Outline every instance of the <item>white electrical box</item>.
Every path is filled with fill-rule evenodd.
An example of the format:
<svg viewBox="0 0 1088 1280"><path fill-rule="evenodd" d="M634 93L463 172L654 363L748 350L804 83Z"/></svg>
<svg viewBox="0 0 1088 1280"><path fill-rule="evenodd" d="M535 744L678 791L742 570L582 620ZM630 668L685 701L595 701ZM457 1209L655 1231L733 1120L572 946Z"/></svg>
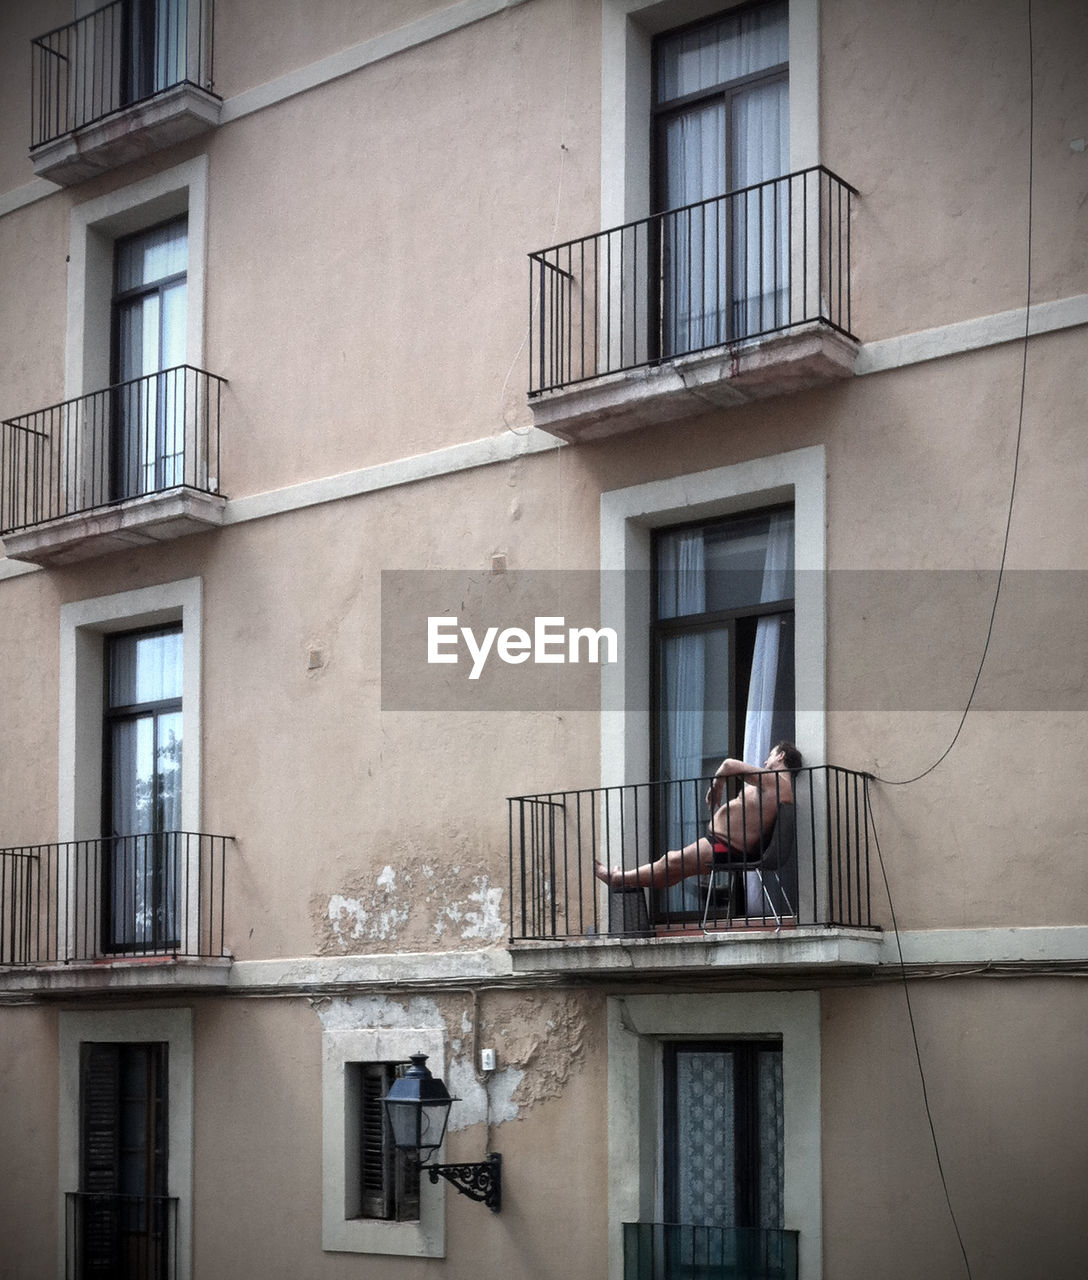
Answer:
<svg viewBox="0 0 1088 1280"><path fill-rule="evenodd" d="M490 1048L480 1050L480 1063L481 1071L487 1072L495 1070L496 1065L496 1054L495 1050Z"/></svg>

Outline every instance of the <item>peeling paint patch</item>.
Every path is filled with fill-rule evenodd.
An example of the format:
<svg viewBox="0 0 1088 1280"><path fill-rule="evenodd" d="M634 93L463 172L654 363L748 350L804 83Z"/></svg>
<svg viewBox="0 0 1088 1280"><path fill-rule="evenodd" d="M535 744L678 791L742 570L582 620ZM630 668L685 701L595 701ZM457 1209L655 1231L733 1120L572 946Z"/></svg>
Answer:
<svg viewBox="0 0 1088 1280"><path fill-rule="evenodd" d="M324 1031L352 1030L362 1028L392 1028L443 1027L444 1021L436 1003L427 997L414 997L405 1004L382 996L362 996L358 997L330 997L312 1003Z"/></svg>
<svg viewBox="0 0 1088 1280"><path fill-rule="evenodd" d="M478 939L488 942L497 941L505 935L505 926L501 913L502 888L497 886L492 886L485 876L475 876L472 881L473 889L467 896L466 902L453 901L446 904L440 913L435 925L435 935L442 938L448 923L459 927L460 937L465 940Z"/></svg>
<svg viewBox="0 0 1088 1280"><path fill-rule="evenodd" d="M451 1060L447 1083L450 1090L460 1100L450 1113L449 1130L460 1131L475 1125L489 1122L496 1124L518 1119L518 1107L513 1101L513 1095L526 1073L516 1067L508 1067L491 1074L485 1085L476 1078L473 1064L469 1058L459 1057Z"/></svg>
<svg viewBox="0 0 1088 1280"><path fill-rule="evenodd" d="M314 899L311 907L319 934L318 946L320 953L360 953L391 942L425 948L427 935L459 945L476 944L491 945L504 939L506 931L502 908L504 888L491 882L486 875L461 876L459 866L436 866L413 861L407 855L402 863L384 865L372 880L355 879L327 897Z"/></svg>

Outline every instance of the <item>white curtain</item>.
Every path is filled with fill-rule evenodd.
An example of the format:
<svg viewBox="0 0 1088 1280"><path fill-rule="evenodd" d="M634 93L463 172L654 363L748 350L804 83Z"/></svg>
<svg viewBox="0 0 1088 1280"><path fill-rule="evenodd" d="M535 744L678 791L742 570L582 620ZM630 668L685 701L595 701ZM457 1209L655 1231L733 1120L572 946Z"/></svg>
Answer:
<svg viewBox="0 0 1088 1280"><path fill-rule="evenodd" d="M789 200L787 183L759 186L782 176L788 170L789 142L788 84L777 80L733 95L730 147L731 167L730 184L732 191L755 187L733 201L730 211L732 226L732 289L736 310L732 334L734 338L779 327L787 322L786 306L788 299Z"/></svg>
<svg viewBox="0 0 1088 1280"><path fill-rule="evenodd" d="M660 41L657 57L657 101L659 105L706 90L720 90L711 98L665 119L663 205L671 211L781 176L788 170L788 83L785 78L728 91L730 83L788 62L788 6L782 3L748 9ZM787 199L774 189L662 218L663 291L662 304L664 355L693 351L778 325L786 296Z"/></svg>
<svg viewBox="0 0 1088 1280"><path fill-rule="evenodd" d="M743 760L753 764L762 764L769 755L774 715L782 622L778 616L760 618L757 626L745 724ZM791 597L793 522L792 513L782 512L771 515L760 597L761 603ZM760 914L763 908L761 883L755 873L747 873L748 914Z"/></svg>
<svg viewBox="0 0 1088 1280"><path fill-rule="evenodd" d="M665 777L676 780L698 778L703 770L707 633L689 633L670 638L665 647L665 703L667 710ZM660 617L673 617L704 613L706 606L706 572L704 538L702 529L674 535L663 542L658 578L663 596L659 603ZM678 786L669 786L667 810L667 844L676 849L694 837L694 824L698 816L693 795ZM669 908L677 911L695 903L699 893L689 885L678 885L669 890Z"/></svg>

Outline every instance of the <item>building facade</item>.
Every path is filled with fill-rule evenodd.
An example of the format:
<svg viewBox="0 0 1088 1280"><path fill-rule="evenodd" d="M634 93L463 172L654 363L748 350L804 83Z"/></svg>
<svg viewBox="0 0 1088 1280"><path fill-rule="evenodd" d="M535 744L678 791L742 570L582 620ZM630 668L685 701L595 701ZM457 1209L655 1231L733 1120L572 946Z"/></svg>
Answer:
<svg viewBox="0 0 1088 1280"><path fill-rule="evenodd" d="M0 679L0 1278L557 1277L614 1280L1082 1277L1087 1265L1088 892L1077 778L1088 738L1084 648L1088 465L1077 434L1088 416L1088 27L1072 0L870 4L859 0L374 0L114 0L37 0L0 6ZM498 1213L398 1153L380 1101L419 1053L456 1099L437 1155L477 1192L502 1176ZM755 801L709 855L707 787L723 759L762 766L778 740L797 742L802 768L732 777ZM682 879L647 883L632 868L686 847Z"/></svg>

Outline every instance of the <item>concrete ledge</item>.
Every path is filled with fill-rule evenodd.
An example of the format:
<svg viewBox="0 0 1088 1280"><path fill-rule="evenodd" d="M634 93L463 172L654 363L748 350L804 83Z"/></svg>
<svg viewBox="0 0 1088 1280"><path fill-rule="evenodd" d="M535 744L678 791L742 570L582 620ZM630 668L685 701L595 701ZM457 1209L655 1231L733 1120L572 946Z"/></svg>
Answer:
<svg viewBox="0 0 1088 1280"><path fill-rule="evenodd" d="M229 958L205 959L194 958L148 957L136 959L62 963L45 966L0 968L0 1003L13 998L38 999L50 996L71 996L79 994L189 992L224 990L228 987L232 962Z"/></svg>
<svg viewBox="0 0 1088 1280"><path fill-rule="evenodd" d="M529 401L536 427L571 443L602 438L640 428L686 419L715 408L726 409L761 399L796 393L853 376L860 344L820 322L784 333L725 346L546 393Z"/></svg>
<svg viewBox="0 0 1088 1280"><path fill-rule="evenodd" d="M218 527L222 524L226 501L224 497L185 487L129 499L115 505L46 522L28 529L5 535L3 543L6 557L48 567L63 565L139 546L172 540Z"/></svg>
<svg viewBox="0 0 1088 1280"><path fill-rule="evenodd" d="M877 930L808 927L726 932L650 938L601 937L552 942L517 942L510 948L514 974L557 973L586 976L619 973L644 975L699 971L757 972L767 977L786 972L805 971L870 972L881 963L884 952L883 934Z"/></svg>
<svg viewBox="0 0 1088 1280"><path fill-rule="evenodd" d="M172 87L145 101L115 112L102 120L75 130L30 150L35 175L63 186L69 186L196 136L216 126L220 122L222 99L194 84L184 83Z"/></svg>

